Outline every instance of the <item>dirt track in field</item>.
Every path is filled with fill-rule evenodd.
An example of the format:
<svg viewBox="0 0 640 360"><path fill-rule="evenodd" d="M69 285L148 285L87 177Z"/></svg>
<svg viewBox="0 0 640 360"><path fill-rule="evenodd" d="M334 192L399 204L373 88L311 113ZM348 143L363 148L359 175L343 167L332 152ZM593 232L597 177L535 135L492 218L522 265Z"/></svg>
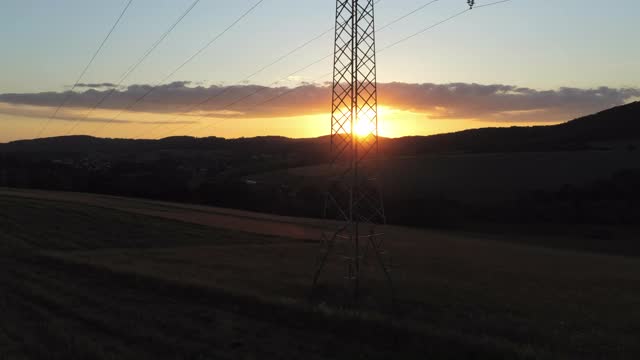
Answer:
<svg viewBox="0 0 640 360"><path fill-rule="evenodd" d="M207 206L138 199L96 194L65 192L59 192L25 189L14 189L0 188L0 195L4 195L54 201L70 202L100 207L202 225L210 227L234 230L259 234L305 240L319 240L323 229L327 228L328 223L320 219L291 217ZM443 232L430 230L409 228L398 226L385 226L383 231L397 242L411 242L424 239L441 237ZM468 240L469 235L459 235L460 239ZM458 238L458 236L447 233L447 238Z"/></svg>
<svg viewBox="0 0 640 360"><path fill-rule="evenodd" d="M68 202L99 207L201 225L209 227L304 240L320 240L323 229L335 228L335 225L321 219L284 216L208 206L130 198L97 194L6 188L0 188L0 195L53 201ZM401 246L424 241L437 241L446 238L450 246L468 245L468 242L501 242L505 246L522 246L527 243L536 244L544 243L548 245L560 244L567 240L567 235L559 234L552 235L548 233L539 235L525 234L522 230L510 231L501 235L492 231L489 235L476 232L449 231L413 228L393 225L387 225L379 228L393 244ZM591 240L580 237L581 246ZM560 248L572 249L572 245L565 246L559 245ZM626 253L626 248L613 253ZM601 253L600 248L595 251Z"/></svg>
<svg viewBox="0 0 640 360"><path fill-rule="evenodd" d="M53 192L36 190L8 189L0 189L0 195L4 195L37 199L78 203L140 214L175 220L207 226L274 236L280 236L299 239L315 240L319 238L322 220L298 218L263 214L245 211L204 206L172 203L139 199L135 199L103 195L66 192Z"/></svg>

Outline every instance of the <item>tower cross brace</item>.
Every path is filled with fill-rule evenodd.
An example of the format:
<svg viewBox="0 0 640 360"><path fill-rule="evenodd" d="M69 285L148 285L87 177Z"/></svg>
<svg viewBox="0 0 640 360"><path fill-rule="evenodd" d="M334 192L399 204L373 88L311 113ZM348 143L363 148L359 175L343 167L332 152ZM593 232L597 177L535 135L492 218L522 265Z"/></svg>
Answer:
<svg viewBox="0 0 640 360"><path fill-rule="evenodd" d="M323 232L321 250L313 282L314 290L329 258L336 254L344 264L344 278L348 288L357 300L364 265L375 264L382 270L390 287L391 281L386 254L383 250L383 234L379 232L379 226L387 223L378 179L380 174L379 165L378 116L375 33L374 0L336 0L336 15L333 72L331 130L330 136L331 170L325 193L324 215L326 219L331 219L328 231ZM373 254L374 260L368 259Z"/></svg>

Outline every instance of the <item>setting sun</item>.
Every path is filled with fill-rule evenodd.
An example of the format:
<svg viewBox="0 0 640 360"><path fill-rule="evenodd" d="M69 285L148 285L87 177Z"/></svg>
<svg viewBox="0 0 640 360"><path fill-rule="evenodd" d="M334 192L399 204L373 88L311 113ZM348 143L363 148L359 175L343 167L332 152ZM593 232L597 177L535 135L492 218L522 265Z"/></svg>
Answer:
<svg viewBox="0 0 640 360"><path fill-rule="evenodd" d="M369 135L370 134L375 134L376 130L375 123L371 122L369 118L359 118L356 122L354 126L354 131L357 137L365 137Z"/></svg>
<svg viewBox="0 0 640 360"><path fill-rule="evenodd" d="M359 114L356 121L354 125L354 132L356 136L361 137L365 137L370 134L376 134L376 131L381 136L389 136L383 130L382 122L384 121L384 114L387 113L387 109L383 106L379 106L377 110L377 120L376 117L376 113L371 109L363 112ZM376 121L376 120L378 126L376 130Z"/></svg>

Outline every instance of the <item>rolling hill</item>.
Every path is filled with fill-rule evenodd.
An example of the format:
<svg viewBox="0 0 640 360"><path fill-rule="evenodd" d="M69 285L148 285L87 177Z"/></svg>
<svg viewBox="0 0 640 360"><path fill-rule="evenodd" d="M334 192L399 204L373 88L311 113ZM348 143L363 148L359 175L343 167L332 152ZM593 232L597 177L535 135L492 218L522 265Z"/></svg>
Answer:
<svg viewBox="0 0 640 360"><path fill-rule="evenodd" d="M426 153L459 151L477 152L546 151L589 148L590 143L640 139L640 102L634 102L560 124L545 126L498 128L482 128L429 136L415 136L381 140L384 152L391 156L413 155ZM245 153L311 152L322 159L323 147L328 144L328 138L295 139L273 136L251 138L227 139L213 137L203 138L196 138L185 136L172 137L156 140L110 139L87 136L66 136L31 140L21 140L0 144L0 152L49 152L72 153L111 152L177 150L205 151L210 150L226 150Z"/></svg>
<svg viewBox="0 0 640 360"><path fill-rule="evenodd" d="M625 225L640 223L640 166L640 121L640 102L635 102L561 124L548 126L478 129L439 135L381 139L385 196L390 222L423 226L460 226L466 223L490 222L505 223L543 223ZM157 140L106 139L84 136L72 136L18 141L0 145L0 186L35 188L99 193L205 204L289 215L314 217L319 215L328 153L328 137L308 139L291 139L280 137L242 138L238 139L174 137Z"/></svg>

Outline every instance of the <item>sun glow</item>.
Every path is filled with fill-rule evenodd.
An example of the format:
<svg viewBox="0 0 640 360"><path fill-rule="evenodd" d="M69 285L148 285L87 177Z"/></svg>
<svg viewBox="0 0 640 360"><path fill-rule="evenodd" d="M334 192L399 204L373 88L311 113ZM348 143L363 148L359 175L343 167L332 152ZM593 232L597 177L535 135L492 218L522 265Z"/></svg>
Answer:
<svg viewBox="0 0 640 360"><path fill-rule="evenodd" d="M370 134L376 134L376 129L375 122L371 122L369 118L359 118L355 124L354 127L354 131L357 137L366 137Z"/></svg>
<svg viewBox="0 0 640 360"><path fill-rule="evenodd" d="M358 114L353 130L356 136L362 138L366 137L371 134L384 136L381 130L381 122L383 115L386 111L385 107L379 106L376 119L376 112L372 109L367 110ZM375 127L377 122L377 128Z"/></svg>

